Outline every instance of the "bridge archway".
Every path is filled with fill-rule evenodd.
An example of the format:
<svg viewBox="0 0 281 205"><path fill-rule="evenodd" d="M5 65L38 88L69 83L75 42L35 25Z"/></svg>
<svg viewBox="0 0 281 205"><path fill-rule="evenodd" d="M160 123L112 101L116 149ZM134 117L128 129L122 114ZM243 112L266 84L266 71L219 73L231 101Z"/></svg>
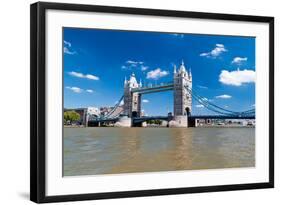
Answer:
<svg viewBox="0 0 281 205"><path fill-rule="evenodd" d="M132 117L138 117L138 112L137 111L133 111L132 113Z"/></svg>
<svg viewBox="0 0 281 205"><path fill-rule="evenodd" d="M186 114L188 116L192 115L191 114L191 109L188 107L185 108Z"/></svg>

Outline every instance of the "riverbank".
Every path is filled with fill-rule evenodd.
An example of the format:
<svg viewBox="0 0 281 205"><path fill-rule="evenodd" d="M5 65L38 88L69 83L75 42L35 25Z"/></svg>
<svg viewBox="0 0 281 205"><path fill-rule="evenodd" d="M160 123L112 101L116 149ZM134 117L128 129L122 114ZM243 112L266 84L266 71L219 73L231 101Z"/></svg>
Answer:
<svg viewBox="0 0 281 205"><path fill-rule="evenodd" d="M255 126L251 126L235 125L200 125L196 127L186 127L189 128L255 128ZM83 125L78 125L80 126L74 125L64 125L64 128L98 128L96 127L86 127ZM176 127L159 126L147 126L145 127L137 127L140 128L145 128L143 129L148 128L174 128ZM100 126L103 128L119 128L121 127L109 126ZM136 128L134 127L127 127L130 128Z"/></svg>
<svg viewBox="0 0 281 205"><path fill-rule="evenodd" d="M83 125L64 125L64 128L87 128Z"/></svg>

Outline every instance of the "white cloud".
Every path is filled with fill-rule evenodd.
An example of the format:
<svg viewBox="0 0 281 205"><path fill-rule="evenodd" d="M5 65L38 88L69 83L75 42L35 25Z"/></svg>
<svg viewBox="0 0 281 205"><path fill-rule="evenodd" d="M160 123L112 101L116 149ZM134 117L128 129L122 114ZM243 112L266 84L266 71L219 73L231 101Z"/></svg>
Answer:
<svg viewBox="0 0 281 205"><path fill-rule="evenodd" d="M182 34L174 33L176 34L172 34L172 35L177 37L184 38L184 34Z"/></svg>
<svg viewBox="0 0 281 205"><path fill-rule="evenodd" d="M248 83L255 83L255 71L253 70L246 70L248 69L241 70L237 69L239 70L232 71L222 70L219 76L219 81L222 83L227 85L240 86L243 84Z"/></svg>
<svg viewBox="0 0 281 205"><path fill-rule="evenodd" d="M209 52L201 53L200 55L201 57L216 58L222 54L223 52L227 52L227 50L224 46L223 44L216 44L215 48Z"/></svg>
<svg viewBox="0 0 281 205"><path fill-rule="evenodd" d="M209 53L201 53L200 55L201 57L205 56L209 56Z"/></svg>
<svg viewBox="0 0 281 205"><path fill-rule="evenodd" d="M142 61L127 60L125 63L126 64L121 66L122 69L126 69L141 68L142 70L143 66L145 67L147 66L144 66L144 62Z"/></svg>
<svg viewBox="0 0 281 205"><path fill-rule="evenodd" d="M82 89L78 87L71 87L67 86L66 88L76 93L80 93L83 92L83 89Z"/></svg>
<svg viewBox="0 0 281 205"><path fill-rule="evenodd" d="M71 51L71 49L70 49L72 45L71 44L70 42L64 40L64 53L67 54L72 55L77 53L75 51Z"/></svg>
<svg viewBox="0 0 281 205"><path fill-rule="evenodd" d="M144 103L148 103L150 101L146 99L143 99L142 102Z"/></svg>
<svg viewBox="0 0 281 205"><path fill-rule="evenodd" d="M71 43L67 41L64 40L64 44L68 47L71 47Z"/></svg>
<svg viewBox="0 0 281 205"><path fill-rule="evenodd" d="M228 99L232 98L232 96L225 94L221 95L215 97L217 98L224 99Z"/></svg>
<svg viewBox="0 0 281 205"><path fill-rule="evenodd" d="M128 64L135 65L139 65L137 64L141 65L145 63L141 61L137 61L129 60L125 62Z"/></svg>
<svg viewBox="0 0 281 205"><path fill-rule="evenodd" d="M138 64L138 61L137 61L130 60L126 61L126 63L131 64Z"/></svg>
<svg viewBox="0 0 281 205"><path fill-rule="evenodd" d="M243 62L247 61L247 57L235 57L234 59L233 57L232 64L238 64L239 65Z"/></svg>
<svg viewBox="0 0 281 205"><path fill-rule="evenodd" d="M198 85L196 86L202 89L208 89L208 87L200 85Z"/></svg>
<svg viewBox="0 0 281 205"><path fill-rule="evenodd" d="M68 89L74 92L75 93L81 93L85 91L85 92L89 93L93 93L94 91L92 89L88 89L84 90L78 87L73 87L67 86L66 89Z"/></svg>
<svg viewBox="0 0 281 205"><path fill-rule="evenodd" d="M204 108L204 105L198 104L200 105L194 105L198 108Z"/></svg>
<svg viewBox="0 0 281 205"><path fill-rule="evenodd" d="M170 73L167 71L163 70L163 71L159 68L156 69L148 72L146 78L149 79L158 79L162 77L166 76Z"/></svg>
<svg viewBox="0 0 281 205"><path fill-rule="evenodd" d="M86 92L91 93L93 93L93 90L91 89L87 89Z"/></svg>
<svg viewBox="0 0 281 205"><path fill-rule="evenodd" d="M87 74L86 73L85 78L92 80L99 80L99 77L89 74Z"/></svg>
<svg viewBox="0 0 281 205"><path fill-rule="evenodd" d="M68 73L69 75L80 78L84 78L92 80L99 80L99 78L100 77L89 74L85 74L73 71L72 71Z"/></svg>
<svg viewBox="0 0 281 205"><path fill-rule="evenodd" d="M73 51L70 51L68 47L64 47L64 53L66 54L73 55L77 52Z"/></svg>
<svg viewBox="0 0 281 205"><path fill-rule="evenodd" d="M150 67L142 65L141 68L142 71L145 71Z"/></svg>
<svg viewBox="0 0 281 205"><path fill-rule="evenodd" d="M76 77L82 78L85 76L81 73L75 72L76 71L72 71L68 73L70 74L69 75Z"/></svg>

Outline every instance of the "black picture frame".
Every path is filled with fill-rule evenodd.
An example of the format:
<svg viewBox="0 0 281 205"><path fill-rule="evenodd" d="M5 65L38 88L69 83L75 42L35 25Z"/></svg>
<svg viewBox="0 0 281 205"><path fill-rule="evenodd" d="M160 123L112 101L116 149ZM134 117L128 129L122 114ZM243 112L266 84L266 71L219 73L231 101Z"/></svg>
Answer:
<svg viewBox="0 0 281 205"><path fill-rule="evenodd" d="M55 3L39 2L31 5L30 10L30 103L30 188L30 200L39 203L84 200L91 200L115 198L148 196L161 195L180 194L206 192L240 190L251 189L270 188L274 188L274 17L240 15L194 12L167 10L162 10L138 8L115 7L90 5L75 4ZM117 13L132 15L144 15L189 18L202 19L228 20L254 22L261 22L269 24L269 110L268 114L269 118L269 181L261 183L237 184L214 186L195 187L146 190L83 194L52 196L46 196L46 158L46 135L45 119L46 113L46 87L45 76L46 70L45 63L45 27L46 11L47 9L90 12Z"/></svg>

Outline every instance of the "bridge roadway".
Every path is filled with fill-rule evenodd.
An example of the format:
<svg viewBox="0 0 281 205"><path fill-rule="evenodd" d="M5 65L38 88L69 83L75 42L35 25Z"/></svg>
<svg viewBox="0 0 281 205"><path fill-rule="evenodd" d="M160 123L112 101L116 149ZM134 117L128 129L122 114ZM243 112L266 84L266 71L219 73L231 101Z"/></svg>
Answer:
<svg viewBox="0 0 281 205"><path fill-rule="evenodd" d="M190 120L199 119L255 119L255 116L229 116L211 115L194 115L192 116L188 116L189 121ZM137 117L133 118L133 122L136 123L143 122L149 120L164 120L169 121L173 119L173 117L171 116L149 116L145 117Z"/></svg>
<svg viewBox="0 0 281 205"><path fill-rule="evenodd" d="M189 121L190 120L201 119L255 119L255 116L232 116L214 115L190 115L192 116L188 116ZM136 117L132 118L133 122L134 123L138 123L143 122L149 120L164 120L169 121L173 119L173 116L146 116L142 117ZM95 123L102 122L100 123L109 122L117 122L119 119L119 117L114 117L116 118L109 118L101 119L103 118L93 120L89 120L90 123Z"/></svg>

